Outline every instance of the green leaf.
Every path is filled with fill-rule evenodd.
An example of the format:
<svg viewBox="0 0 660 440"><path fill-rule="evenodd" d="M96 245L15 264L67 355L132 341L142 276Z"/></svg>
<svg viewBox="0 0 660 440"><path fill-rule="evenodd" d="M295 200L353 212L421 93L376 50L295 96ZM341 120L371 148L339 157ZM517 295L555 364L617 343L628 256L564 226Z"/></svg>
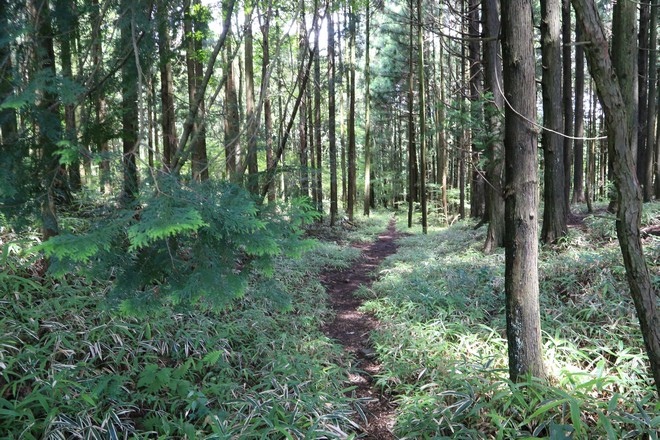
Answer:
<svg viewBox="0 0 660 440"><path fill-rule="evenodd" d="M128 229L128 234L131 244L128 250L133 251L142 248L158 240L172 237L183 232L194 232L203 227L208 226L196 209L189 207L184 207L178 208L174 207L163 211L159 213L155 213L153 209L149 210L148 215L144 211L142 220Z"/></svg>

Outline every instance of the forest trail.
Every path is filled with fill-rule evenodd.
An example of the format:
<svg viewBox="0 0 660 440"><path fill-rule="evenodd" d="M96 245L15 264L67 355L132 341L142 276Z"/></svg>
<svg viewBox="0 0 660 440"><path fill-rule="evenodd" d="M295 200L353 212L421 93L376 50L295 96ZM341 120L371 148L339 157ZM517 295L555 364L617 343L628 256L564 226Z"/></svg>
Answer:
<svg viewBox="0 0 660 440"><path fill-rule="evenodd" d="M397 248L395 240L402 235L396 230L393 218L386 231L380 234L375 242L370 244L354 244L353 246L361 250L362 254L356 263L349 269L329 272L323 275L322 282L328 292L331 306L336 314L334 321L325 325L323 330L327 336L339 342L355 359L358 374L350 374L349 383L355 387L355 395L366 403L365 408L367 419L361 438L369 439L390 440L396 438L391 431L394 423L394 414L395 406L390 397L382 393L375 385L373 376L379 373L381 366L371 345L369 338L370 333L379 327L379 321L372 316L358 311L363 302L353 294L362 286L369 286L376 277L375 271L384 258L395 253Z"/></svg>

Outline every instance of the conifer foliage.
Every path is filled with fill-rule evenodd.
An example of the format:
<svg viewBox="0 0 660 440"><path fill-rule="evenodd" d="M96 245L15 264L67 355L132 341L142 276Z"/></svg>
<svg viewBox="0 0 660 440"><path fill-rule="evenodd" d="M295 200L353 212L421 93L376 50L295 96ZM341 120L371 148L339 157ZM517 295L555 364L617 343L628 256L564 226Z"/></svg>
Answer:
<svg viewBox="0 0 660 440"><path fill-rule="evenodd" d="M59 278L71 273L83 273L100 280L115 279L110 295L111 303L120 304L125 311L137 310L145 306L161 304L188 304L201 301L214 305L224 305L243 294L249 277L257 269L262 276L272 275L273 258L283 253L291 256L306 248L307 241L301 239L302 225L312 221L319 215L305 200L294 200L290 205L260 206L244 188L227 182L207 182L186 186L168 175L142 194L133 207L115 210L90 223L87 230L80 234L64 233L43 243L40 248L51 261L51 272Z"/></svg>

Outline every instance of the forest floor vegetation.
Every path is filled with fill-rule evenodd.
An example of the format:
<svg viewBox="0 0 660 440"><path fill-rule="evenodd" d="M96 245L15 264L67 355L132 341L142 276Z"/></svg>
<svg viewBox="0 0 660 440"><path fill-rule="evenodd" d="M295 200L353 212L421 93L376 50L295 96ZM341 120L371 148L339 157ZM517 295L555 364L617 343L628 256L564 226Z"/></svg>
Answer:
<svg viewBox="0 0 660 440"><path fill-rule="evenodd" d="M393 213L384 213L332 228L318 223L307 226L307 236L314 240L300 258L275 257L271 276L262 276L256 268L243 295L218 309L202 302L187 306L167 304L148 313L130 314L105 300L113 282L72 274L56 278L35 267L34 233L16 234L4 226L0 234L0 434L4 438L197 438L201 439L304 438L364 438L369 407L350 378L364 369L360 355L379 365L371 374L371 391L388 397L387 428L399 439L448 438L638 438L657 439L660 428L660 406L655 397L635 312L628 290L612 217L607 214L588 215L573 207L583 220L558 245L541 247L539 268L545 364L549 372L548 382L511 383L508 379L504 308L504 252L482 253L485 227L475 228L473 221L460 221L447 228L433 227L423 236L419 226L406 230L403 215L395 215L398 231L411 233L396 239L397 251L380 262L360 258L386 229ZM355 306L378 322L366 339L368 351L345 350L329 328L338 314L328 295L332 285L329 275L353 271L366 261L370 265L359 270ZM646 256L655 287L660 290L660 241L656 234L644 236ZM660 203L644 205L644 228L660 226Z"/></svg>

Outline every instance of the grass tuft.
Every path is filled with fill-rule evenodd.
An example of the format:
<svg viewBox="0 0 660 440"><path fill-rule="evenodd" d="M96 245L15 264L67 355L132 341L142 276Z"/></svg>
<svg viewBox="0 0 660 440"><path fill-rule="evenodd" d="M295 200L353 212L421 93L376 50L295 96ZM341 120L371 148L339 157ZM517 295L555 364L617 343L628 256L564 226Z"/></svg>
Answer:
<svg viewBox="0 0 660 440"><path fill-rule="evenodd" d="M615 235L611 238L611 219L599 216L585 219L585 228L571 229L569 236L557 246L541 248L539 268L545 363L550 375L547 382L529 381L517 384L509 382L504 307L504 250L485 256L481 251L486 228L475 229L472 221L459 222L446 229L432 231L426 236L418 234L401 239L398 253L388 258L382 269L382 277L365 296L364 310L375 314L385 325L372 338L383 365L377 384L396 396L399 404L395 429L400 438L493 438L502 439L526 437L575 438L656 438L660 427L660 405L656 401L641 337ZM647 240L647 259L657 282L660 266L656 241ZM659 222L660 204L645 205L645 225Z"/></svg>

